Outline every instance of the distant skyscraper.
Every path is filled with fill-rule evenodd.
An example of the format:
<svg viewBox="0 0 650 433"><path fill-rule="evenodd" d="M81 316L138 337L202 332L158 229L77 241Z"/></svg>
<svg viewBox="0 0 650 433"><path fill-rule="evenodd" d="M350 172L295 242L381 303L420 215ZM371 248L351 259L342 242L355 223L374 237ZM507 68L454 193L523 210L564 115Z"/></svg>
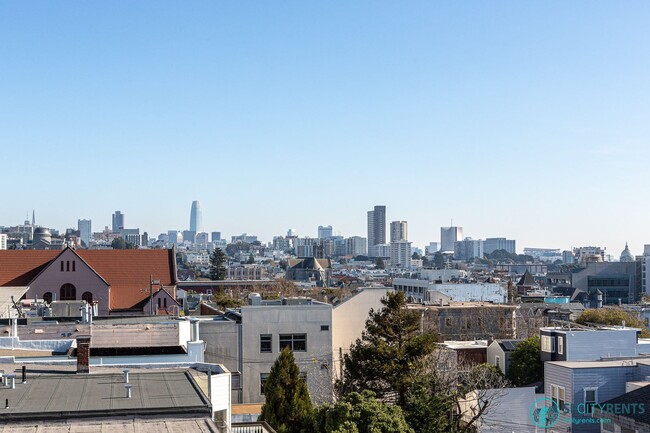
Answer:
<svg viewBox="0 0 650 433"><path fill-rule="evenodd" d="M327 225L329 226L318 226L318 237L319 239L330 238L333 236L333 229L331 225Z"/></svg>
<svg viewBox="0 0 650 433"><path fill-rule="evenodd" d="M115 212L112 216L112 231L115 233L125 228L124 221L124 214L123 214L119 211L115 211Z"/></svg>
<svg viewBox="0 0 650 433"><path fill-rule="evenodd" d="M190 221L190 231L193 231L195 233L202 232L203 230L202 217L202 213L200 203L198 200L192 202L191 208Z"/></svg>
<svg viewBox="0 0 650 433"><path fill-rule="evenodd" d="M90 244L90 240L92 235L91 220L81 219L78 222L78 230L80 234L81 241L83 242L85 248L89 248Z"/></svg>
<svg viewBox="0 0 650 433"><path fill-rule="evenodd" d="M509 240L505 238L486 238L484 242L484 254L490 254L497 250L504 250L512 254L516 253L516 240Z"/></svg>
<svg viewBox="0 0 650 433"><path fill-rule="evenodd" d="M463 239L463 231L462 227L451 226L449 227L441 227L441 251L448 252L454 252L455 242L459 241Z"/></svg>
<svg viewBox="0 0 650 433"><path fill-rule="evenodd" d="M213 242L221 240L221 232L212 232L211 235L211 241Z"/></svg>
<svg viewBox="0 0 650 433"><path fill-rule="evenodd" d="M393 221L390 225L390 243L394 242L408 239L407 232L407 221Z"/></svg>
<svg viewBox="0 0 650 433"><path fill-rule="evenodd" d="M374 210L367 212L368 220L368 236L367 238L368 252L371 257L375 256L373 246L386 243L386 206L379 205L374 207Z"/></svg>
<svg viewBox="0 0 650 433"><path fill-rule="evenodd" d="M35 212L33 209L32 216L32 226L35 226Z"/></svg>

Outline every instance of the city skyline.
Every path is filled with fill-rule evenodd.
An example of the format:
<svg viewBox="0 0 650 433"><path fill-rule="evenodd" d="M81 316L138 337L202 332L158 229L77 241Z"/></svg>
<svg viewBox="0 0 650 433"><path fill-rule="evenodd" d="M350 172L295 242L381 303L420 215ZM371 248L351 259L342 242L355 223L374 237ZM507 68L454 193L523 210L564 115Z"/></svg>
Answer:
<svg viewBox="0 0 650 433"><path fill-rule="evenodd" d="M600 244L616 257L627 241L635 255L650 241L650 228L643 217L650 209L644 201L650 145L650 86L646 85L650 66L650 4L645 2L523 3L347 2L320 4L184 4L144 1L133 4L34 4L19 2L3 4L0 16L3 103L0 107L0 143L8 161L20 153L20 162L6 163L0 175L4 187L0 225L24 222L25 212L36 208L37 223L56 228L76 227L79 219L91 219L95 230L111 225L110 214L119 208L126 216L126 225L155 234L187 229L187 207L195 198L201 200L205 230L232 235L252 231L266 241L290 228L316 238L317 225L332 225L336 234L366 236L366 212L379 202L387 206L387 220L408 220L410 241L420 247L439 239L439 229L453 219L466 236L516 239L519 252L525 247L565 248ZM316 197L292 196L297 189L310 191ZM57 161L66 161L65 170L58 168Z"/></svg>
<svg viewBox="0 0 650 433"><path fill-rule="evenodd" d="M524 248L556 248L562 250L571 250L575 248L590 246L604 247L609 255L616 261L620 253L630 245L630 249L633 255L638 256L643 254L644 246L650 243L641 240L637 248L634 242L628 241L622 241L622 246L619 251L618 247L596 242L559 244L539 246L527 244L518 238L499 234L495 235L491 234L468 235L463 226L455 225L454 227L464 232L462 239L485 240L489 238L513 238L517 243L517 254L523 254ZM264 243L270 243L274 236L287 236L287 230L293 230L294 234L301 238L308 237L317 240L319 228L327 228L321 223L310 228L308 224L301 224L300 227L306 227L305 233L293 227L279 228L269 236L260 235L261 231L256 231L249 228L238 231L229 232L204 226L204 233L210 234L214 232L221 232L221 238L230 241L230 237L244 234L255 235ZM155 225L150 222L149 224L128 226L131 228L139 228L141 232L147 232L149 237L154 239L161 235L166 235L169 230L176 230L180 233L188 229L182 226L175 226L159 231L147 229ZM409 240L413 246L423 250L431 242L436 242L441 249L441 230L451 228L442 225L433 229L437 232L437 240L432 237L421 242ZM344 233L337 229L336 225L328 223L332 228L333 236L342 236L346 238L355 237L361 237L367 240L367 211L365 216L366 227L358 233ZM72 225L58 227L50 225L42 221L36 221L36 225L58 230L63 234L67 228L75 229L81 221L95 221L91 218L80 218ZM393 221L386 228L386 242L390 241L392 223L408 224L410 233L410 221ZM30 219L7 223L0 220L0 227L14 226L25 222L34 223L33 215L30 222ZM92 232L100 232L107 228L111 231L111 224L94 225ZM119 211L111 211L110 219L118 212L122 221L127 217L127 212ZM386 215L390 215L390 208L386 206ZM200 200L195 200L190 203L200 202ZM32 210L32 215L36 212Z"/></svg>

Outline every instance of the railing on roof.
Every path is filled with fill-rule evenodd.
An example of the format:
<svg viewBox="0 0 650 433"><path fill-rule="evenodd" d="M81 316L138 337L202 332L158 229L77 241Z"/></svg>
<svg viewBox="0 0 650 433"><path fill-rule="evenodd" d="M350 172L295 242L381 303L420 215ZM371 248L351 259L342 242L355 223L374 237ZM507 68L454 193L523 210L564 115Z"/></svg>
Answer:
<svg viewBox="0 0 650 433"><path fill-rule="evenodd" d="M264 421L258 422L248 422L238 423L232 424L231 429L231 433L275 433L277 432Z"/></svg>

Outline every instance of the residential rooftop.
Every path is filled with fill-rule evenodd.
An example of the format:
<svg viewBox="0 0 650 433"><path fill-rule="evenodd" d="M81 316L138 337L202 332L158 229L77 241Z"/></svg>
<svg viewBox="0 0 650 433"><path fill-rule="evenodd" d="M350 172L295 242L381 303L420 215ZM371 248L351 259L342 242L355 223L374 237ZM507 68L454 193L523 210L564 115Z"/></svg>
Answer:
<svg viewBox="0 0 650 433"><path fill-rule="evenodd" d="M127 399L124 373L66 374L65 370L41 370L39 365L36 370L29 370L26 383L21 383L21 374L17 374L15 389L8 387L0 387L0 399L4 401L8 400L8 407L0 412L0 421L24 421L95 417L162 415L187 415L192 414L210 416L209 401L193 378L189 370L178 370L147 372L137 371L130 372L129 383L132 387L132 397Z"/></svg>

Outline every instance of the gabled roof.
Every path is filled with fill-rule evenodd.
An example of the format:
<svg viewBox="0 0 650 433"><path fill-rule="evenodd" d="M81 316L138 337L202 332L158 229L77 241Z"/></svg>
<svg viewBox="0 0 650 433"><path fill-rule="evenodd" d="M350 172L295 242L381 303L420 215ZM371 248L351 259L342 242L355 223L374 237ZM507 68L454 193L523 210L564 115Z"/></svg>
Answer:
<svg viewBox="0 0 650 433"><path fill-rule="evenodd" d="M0 250L0 286L28 286L38 273L48 265L57 255L61 253L61 250Z"/></svg>
<svg viewBox="0 0 650 433"><path fill-rule="evenodd" d="M537 285L531 273L527 270L525 272L517 284L517 286L529 287Z"/></svg>
<svg viewBox="0 0 650 433"><path fill-rule="evenodd" d="M160 280L160 284L166 287L176 286L175 263L174 250L154 249L140 249L136 250L76 250L75 253L103 279L110 285L110 309L128 309L147 297L149 288L150 276L155 280ZM58 250L2 250L0 254L0 286L28 286L41 271L62 252Z"/></svg>
<svg viewBox="0 0 650 433"><path fill-rule="evenodd" d="M522 340L495 340L499 345L504 352L514 351L515 347Z"/></svg>

